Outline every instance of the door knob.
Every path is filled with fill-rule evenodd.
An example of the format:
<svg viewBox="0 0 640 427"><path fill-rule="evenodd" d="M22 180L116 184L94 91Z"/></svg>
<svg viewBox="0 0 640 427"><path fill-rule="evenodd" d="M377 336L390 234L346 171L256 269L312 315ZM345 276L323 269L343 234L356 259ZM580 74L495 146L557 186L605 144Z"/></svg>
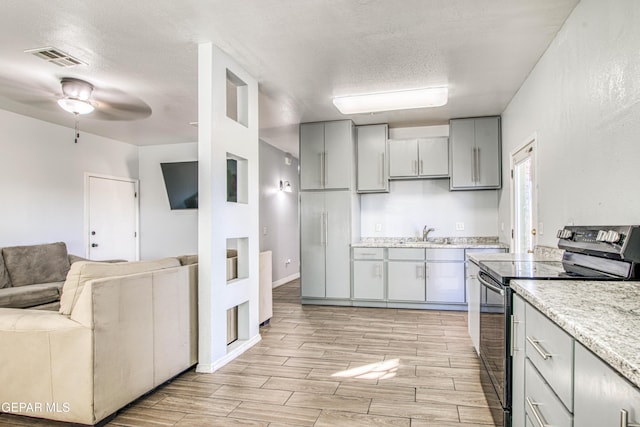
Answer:
<svg viewBox="0 0 640 427"><path fill-rule="evenodd" d="M97 243L93 243L92 242L91 247L98 247L98 244Z"/></svg>
<svg viewBox="0 0 640 427"><path fill-rule="evenodd" d="M535 236L537 232L535 228L533 230L532 228L531 234Z"/></svg>

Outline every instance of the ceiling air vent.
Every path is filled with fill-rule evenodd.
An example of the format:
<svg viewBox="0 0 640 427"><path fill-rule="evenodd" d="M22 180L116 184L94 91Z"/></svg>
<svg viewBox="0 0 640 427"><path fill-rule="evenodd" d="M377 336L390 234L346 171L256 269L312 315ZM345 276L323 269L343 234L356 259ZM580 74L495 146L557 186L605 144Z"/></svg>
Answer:
<svg viewBox="0 0 640 427"><path fill-rule="evenodd" d="M23 52L32 54L37 57L45 60L49 62L57 65L61 67L70 67L78 65L86 65L86 63L56 48L50 47L40 48L26 50Z"/></svg>

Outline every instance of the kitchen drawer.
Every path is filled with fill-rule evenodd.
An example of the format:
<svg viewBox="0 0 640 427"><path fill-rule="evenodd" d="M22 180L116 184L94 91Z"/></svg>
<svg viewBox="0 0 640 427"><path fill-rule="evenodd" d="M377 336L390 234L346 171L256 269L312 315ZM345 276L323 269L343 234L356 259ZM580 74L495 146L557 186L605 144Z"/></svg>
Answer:
<svg viewBox="0 0 640 427"><path fill-rule="evenodd" d="M573 358L574 346L573 339L558 326L530 305L526 305L526 320L525 328L526 340L526 355L569 410L573 411Z"/></svg>
<svg viewBox="0 0 640 427"><path fill-rule="evenodd" d="M425 249L411 248L388 248L388 260L425 260Z"/></svg>
<svg viewBox="0 0 640 427"><path fill-rule="evenodd" d="M525 412L532 425L539 427L549 426L560 427L572 427L572 415L565 407L530 361L527 359L525 370Z"/></svg>
<svg viewBox="0 0 640 427"><path fill-rule="evenodd" d="M353 259L384 259L384 248L353 248Z"/></svg>
<svg viewBox="0 0 640 427"><path fill-rule="evenodd" d="M438 248L433 249L426 249L426 259L430 261L465 261L464 249L451 249L443 248L445 249Z"/></svg>

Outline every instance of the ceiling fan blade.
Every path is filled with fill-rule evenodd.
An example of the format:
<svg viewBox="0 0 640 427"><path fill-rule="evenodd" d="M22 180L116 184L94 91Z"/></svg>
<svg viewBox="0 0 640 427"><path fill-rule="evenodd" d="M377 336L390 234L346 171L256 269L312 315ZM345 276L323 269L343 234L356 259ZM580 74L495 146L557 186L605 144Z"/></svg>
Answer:
<svg viewBox="0 0 640 427"><path fill-rule="evenodd" d="M138 120L151 116L152 110L150 106L140 99L116 89L100 89L96 89L92 98L96 110L89 116L93 118L103 120L126 121Z"/></svg>

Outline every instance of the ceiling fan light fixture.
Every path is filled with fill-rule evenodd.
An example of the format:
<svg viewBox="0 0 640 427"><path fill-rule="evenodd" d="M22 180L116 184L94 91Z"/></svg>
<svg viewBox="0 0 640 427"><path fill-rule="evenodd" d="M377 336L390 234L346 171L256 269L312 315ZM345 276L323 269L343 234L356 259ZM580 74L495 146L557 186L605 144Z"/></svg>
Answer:
<svg viewBox="0 0 640 427"><path fill-rule="evenodd" d="M431 88L425 88L366 94L334 97L333 102L337 109L343 114L350 114L369 113L398 110L438 107L448 104L448 87L433 87Z"/></svg>
<svg viewBox="0 0 640 427"><path fill-rule="evenodd" d="M94 110L94 106L87 101L81 99L73 98L62 98L57 101L58 105L66 111L78 115L82 115L90 113Z"/></svg>

